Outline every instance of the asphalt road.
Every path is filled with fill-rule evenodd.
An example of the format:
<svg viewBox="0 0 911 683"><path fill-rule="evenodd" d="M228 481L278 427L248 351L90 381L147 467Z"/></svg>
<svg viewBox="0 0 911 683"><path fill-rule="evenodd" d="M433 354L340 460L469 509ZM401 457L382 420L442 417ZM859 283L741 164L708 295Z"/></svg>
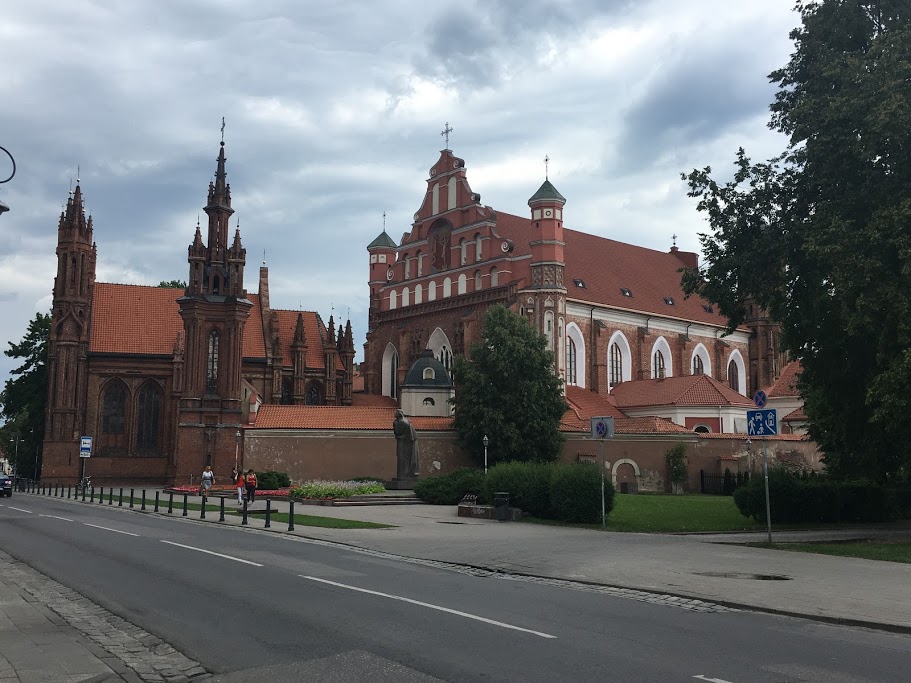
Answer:
<svg viewBox="0 0 911 683"><path fill-rule="evenodd" d="M0 504L0 549L130 621L162 638L227 681L286 680L331 681L720 681L729 683L811 681L908 681L911 668L911 637L748 612L705 613L527 581L480 577L257 531L144 514L115 507L91 505L18 494Z"/></svg>

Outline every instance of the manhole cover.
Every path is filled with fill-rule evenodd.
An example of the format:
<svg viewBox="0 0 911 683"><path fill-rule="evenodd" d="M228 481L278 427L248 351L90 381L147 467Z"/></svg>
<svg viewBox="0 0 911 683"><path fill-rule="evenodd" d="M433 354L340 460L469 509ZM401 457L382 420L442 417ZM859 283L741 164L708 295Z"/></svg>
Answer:
<svg viewBox="0 0 911 683"><path fill-rule="evenodd" d="M790 577L784 575L768 574L759 574L736 572L697 572L696 575L718 578L725 578L768 581L783 581L790 580Z"/></svg>

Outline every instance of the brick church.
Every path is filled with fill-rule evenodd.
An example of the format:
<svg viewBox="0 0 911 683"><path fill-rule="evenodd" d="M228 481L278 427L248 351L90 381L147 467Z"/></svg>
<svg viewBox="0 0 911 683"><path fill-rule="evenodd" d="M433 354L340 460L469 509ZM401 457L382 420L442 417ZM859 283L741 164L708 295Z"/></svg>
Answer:
<svg viewBox="0 0 911 683"><path fill-rule="evenodd" d="M479 337L485 309L500 303L526 318L545 338L556 359L571 404L587 401L583 389L606 398L626 414L657 414L654 408L690 391L701 396L707 410L680 417L679 424L697 432L744 432L717 408L723 405L737 406L740 415L755 390L773 385L787 361L779 349L777 328L758 310L740 327L728 335L726 319L707 302L695 296L683 297L680 269L697 267L697 254L677 249L661 252L565 228L565 199L548 179L530 196L524 217L487 207L469 185L465 162L445 148L429 172L426 190L410 229L397 243L384 231L368 246L370 307L365 359L365 391L396 398L406 372L426 348L449 369L454 355L468 354L471 342Z"/></svg>
<svg viewBox="0 0 911 683"><path fill-rule="evenodd" d="M231 196L222 141L214 179L209 184L205 211L208 223L204 239L199 224L188 248L188 271L186 290L96 282L96 248L91 217L86 219L81 188L78 183L58 221L57 268L53 291L52 323L48 347L48 399L42 473L44 479L70 481L80 477L79 442L82 435L92 435L95 449L87 472L97 480L142 480L185 483L209 464L225 475L243 455L242 429L261 404L340 406L351 405L355 350L350 320L337 328L331 315L327 326L316 312L272 309L269 303L268 268L260 267L257 295L245 289L246 254L238 226L230 237Z"/></svg>

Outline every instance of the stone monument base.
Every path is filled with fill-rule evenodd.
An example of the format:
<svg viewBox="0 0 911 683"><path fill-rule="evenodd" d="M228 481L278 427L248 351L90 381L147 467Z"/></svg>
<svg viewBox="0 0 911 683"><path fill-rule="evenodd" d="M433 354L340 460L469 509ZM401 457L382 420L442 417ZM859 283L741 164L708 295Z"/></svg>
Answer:
<svg viewBox="0 0 911 683"><path fill-rule="evenodd" d="M385 486L387 490L413 490L415 485L419 481L417 477L398 477L386 482Z"/></svg>

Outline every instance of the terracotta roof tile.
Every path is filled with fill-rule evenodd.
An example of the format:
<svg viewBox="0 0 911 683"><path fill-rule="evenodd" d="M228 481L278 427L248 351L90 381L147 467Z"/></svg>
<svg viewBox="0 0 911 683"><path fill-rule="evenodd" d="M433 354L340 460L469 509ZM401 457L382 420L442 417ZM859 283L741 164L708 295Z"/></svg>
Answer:
<svg viewBox="0 0 911 683"><path fill-rule="evenodd" d="M327 429L350 430L382 430L391 432L396 407L364 407L294 406L267 404L260 407L255 426L251 429ZM452 419L448 417L409 417L412 423L418 431L452 430Z"/></svg>
<svg viewBox="0 0 911 683"><path fill-rule="evenodd" d="M745 441L749 436L744 433L696 433L696 436L701 439L741 439ZM777 434L779 435L763 437L771 441L811 441L807 435L791 434ZM754 439L758 437L749 437Z"/></svg>
<svg viewBox="0 0 911 683"><path fill-rule="evenodd" d="M642 434L684 434L693 435L691 431L665 418L649 416L629 418L625 417L615 418L615 434L623 435ZM584 419L578 418L573 410L568 410L561 421L560 428L561 432L573 432L590 433L590 422L588 418Z"/></svg>
<svg viewBox="0 0 911 683"><path fill-rule="evenodd" d="M625 418L625 416L608 398L593 391L575 386L567 385L565 391L565 397L571 409L579 418L587 423L591 417L610 416L617 418Z"/></svg>
<svg viewBox="0 0 911 683"><path fill-rule="evenodd" d="M363 392L356 392L352 391L352 405L356 407L397 407L397 401L391 397L379 395L367 394Z"/></svg>
<svg viewBox="0 0 911 683"><path fill-rule="evenodd" d="M262 314L259 297L257 294L248 294L247 297L254 304L251 310L250 315L244 327L243 358L251 358L262 359L266 357L263 333Z"/></svg>
<svg viewBox="0 0 911 683"><path fill-rule="evenodd" d="M92 309L90 352L95 353L172 355L177 334L183 332L183 324L176 299L183 296L184 290L149 286L106 283L96 283L94 287Z"/></svg>
<svg viewBox="0 0 911 683"><path fill-rule="evenodd" d="M801 406L786 415L785 417L781 418L781 422L802 422L807 421L807 417L804 411L803 405Z"/></svg>
<svg viewBox="0 0 911 683"><path fill-rule="evenodd" d="M724 405L752 407L752 403L736 391L707 375L671 377L661 380L640 380L621 383L612 390L620 409L670 405L693 406L715 406Z"/></svg>
<svg viewBox="0 0 911 683"><path fill-rule="evenodd" d="M800 395L797 389L797 382L802 368L799 361L791 361L785 365L777 381L770 387L764 390L768 397L796 397Z"/></svg>

